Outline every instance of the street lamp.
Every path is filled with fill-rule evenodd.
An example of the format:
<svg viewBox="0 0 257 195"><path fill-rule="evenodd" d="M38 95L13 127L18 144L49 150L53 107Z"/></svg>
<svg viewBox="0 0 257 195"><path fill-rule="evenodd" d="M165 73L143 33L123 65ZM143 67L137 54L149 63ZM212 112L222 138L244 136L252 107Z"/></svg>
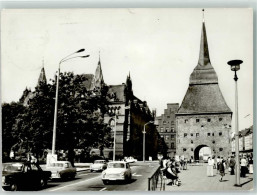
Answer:
<svg viewBox="0 0 257 195"><path fill-rule="evenodd" d="M145 130L145 126L151 123L155 123L152 121L150 121L144 124L144 129L142 133L143 133L143 162L145 162L145 137L146 131Z"/></svg>
<svg viewBox="0 0 257 195"><path fill-rule="evenodd" d="M238 117L238 95L237 82L238 78L236 73L239 69L240 71L240 64L244 63L243 62L242 60L232 60L226 63L231 66L231 70L234 71L235 75L234 74L235 86L235 146L236 170L236 177L235 186L241 186L240 183L240 168L239 163L240 165L239 158L239 133L238 126L239 128Z"/></svg>
<svg viewBox="0 0 257 195"><path fill-rule="evenodd" d="M115 157L116 143L116 128L117 120L116 116L117 118L116 113L113 119L112 117L111 125L113 128L114 134L113 149L113 161L115 161Z"/></svg>
<svg viewBox="0 0 257 195"><path fill-rule="evenodd" d="M74 58L84 58L89 57L89 55L81 56L77 56L71 57L70 56L76 53L79 53L84 51L86 49L81 49L69 55L62 59L59 63L57 76L56 89L55 105L54 116L53 132L52 147L52 156L54 156L55 152L56 136L57 117L58 97L59 80L60 72L60 65L64 62ZM70 58L68 58L69 56Z"/></svg>

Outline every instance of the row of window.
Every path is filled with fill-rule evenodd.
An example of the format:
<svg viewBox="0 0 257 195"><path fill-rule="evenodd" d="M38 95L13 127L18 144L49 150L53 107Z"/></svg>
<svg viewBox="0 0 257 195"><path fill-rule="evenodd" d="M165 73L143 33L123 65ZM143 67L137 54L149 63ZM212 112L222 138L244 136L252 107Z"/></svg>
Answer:
<svg viewBox="0 0 257 195"><path fill-rule="evenodd" d="M161 132L175 132L175 128L173 127L170 128L170 130L167 126L165 129L165 131L164 130L163 126L162 128L161 126L160 131Z"/></svg>
<svg viewBox="0 0 257 195"><path fill-rule="evenodd" d="M167 121L163 121L163 125L166 125L168 123L170 122L169 121L165 122ZM173 124L175 124L174 121L171 121L170 123Z"/></svg>
<svg viewBox="0 0 257 195"><path fill-rule="evenodd" d="M207 133L207 136L210 137L212 135L213 136L216 134L212 133ZM186 133L184 133L184 137L187 137L189 135ZM219 132L219 136L222 136L222 132ZM192 137L195 135L192 133L190 133L191 137ZM199 133L196 133L196 137L199 137Z"/></svg>
<svg viewBox="0 0 257 195"><path fill-rule="evenodd" d="M175 135L167 136L169 135L165 136L165 139L166 141L169 140L169 136L172 140L173 139L175 138Z"/></svg>
<svg viewBox="0 0 257 195"><path fill-rule="evenodd" d="M182 149L184 153L185 152L187 151L187 148L184 148ZM222 150L223 152L223 148L219 148L220 153ZM191 151L194 151L193 147L192 149L191 147Z"/></svg>
<svg viewBox="0 0 257 195"><path fill-rule="evenodd" d="M192 139L191 142L192 145L194 143ZM213 140L212 143L215 144L215 140Z"/></svg>
<svg viewBox="0 0 257 195"><path fill-rule="evenodd" d="M208 117L207 122L211 122L211 118L209 118ZM185 118L184 123L188 123L188 119L186 119ZM196 119L196 123L199 123L200 121L200 119ZM223 118L219 118L220 123L222 120L223 122Z"/></svg>

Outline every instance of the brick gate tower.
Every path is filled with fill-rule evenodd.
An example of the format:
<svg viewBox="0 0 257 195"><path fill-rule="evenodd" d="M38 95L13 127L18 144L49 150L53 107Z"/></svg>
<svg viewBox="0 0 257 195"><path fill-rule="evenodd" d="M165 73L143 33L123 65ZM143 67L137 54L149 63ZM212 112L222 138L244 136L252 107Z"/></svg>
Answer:
<svg viewBox="0 0 257 195"><path fill-rule="evenodd" d="M232 113L225 100L219 88L217 75L210 61L207 38L204 19L203 18L199 59L197 65L190 76L189 86L181 105L176 114L177 138L177 143L176 154L189 159L192 158L199 161L199 152L202 147L207 147L211 148L212 155L218 156L222 156L226 158L231 154L231 148L230 137Z"/></svg>

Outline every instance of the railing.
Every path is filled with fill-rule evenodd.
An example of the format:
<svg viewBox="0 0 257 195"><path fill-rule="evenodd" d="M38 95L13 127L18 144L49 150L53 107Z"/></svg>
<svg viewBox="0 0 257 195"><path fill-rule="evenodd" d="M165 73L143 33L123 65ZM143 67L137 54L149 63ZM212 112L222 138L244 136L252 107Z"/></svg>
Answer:
<svg viewBox="0 0 257 195"><path fill-rule="evenodd" d="M165 175L164 177L161 169L160 166L158 168L151 177L148 178L148 191L156 191L159 187L160 189L160 191L165 191Z"/></svg>

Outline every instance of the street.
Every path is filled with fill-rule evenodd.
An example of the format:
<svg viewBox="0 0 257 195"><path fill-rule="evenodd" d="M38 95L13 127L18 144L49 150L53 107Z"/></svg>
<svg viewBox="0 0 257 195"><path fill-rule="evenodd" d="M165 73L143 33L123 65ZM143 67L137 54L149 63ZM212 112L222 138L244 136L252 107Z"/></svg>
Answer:
<svg viewBox="0 0 257 195"><path fill-rule="evenodd" d="M51 191L49 192L58 191L132 191L147 191L148 187L148 177L150 177L159 166L158 162L147 162L145 163L139 162L131 164L132 175L132 179L129 183L121 182L115 182L115 181L108 185L104 185L101 179L101 172L92 172L92 173L88 170L79 172L74 180L67 181L63 181L55 179L56 180L49 181L47 187L42 191Z"/></svg>

